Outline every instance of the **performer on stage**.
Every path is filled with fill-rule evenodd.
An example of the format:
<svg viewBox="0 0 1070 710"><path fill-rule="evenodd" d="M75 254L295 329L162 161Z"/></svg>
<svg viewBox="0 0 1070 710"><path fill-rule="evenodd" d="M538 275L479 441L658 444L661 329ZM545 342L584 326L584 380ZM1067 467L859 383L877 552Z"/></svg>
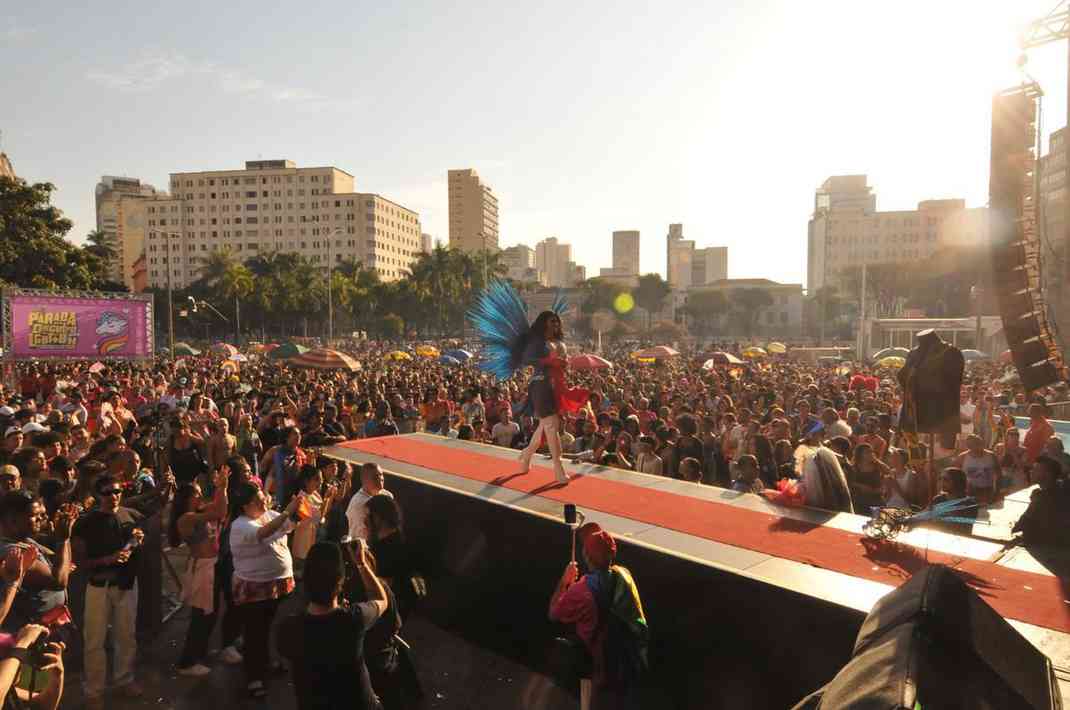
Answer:
<svg viewBox="0 0 1070 710"><path fill-rule="evenodd" d="M526 308L513 288L506 282L495 282L482 294L468 316L485 344L479 366L500 379L509 379L520 367L531 366L535 369L528 388L528 405L539 422L530 442L521 454L522 472L527 472L532 457L546 438L556 479L563 484L570 479L562 464L561 415L579 410L586 404L589 394L585 389L567 387L564 374L568 364L560 317L566 306L562 300L555 302L551 310L542 312L529 327L527 323Z"/></svg>

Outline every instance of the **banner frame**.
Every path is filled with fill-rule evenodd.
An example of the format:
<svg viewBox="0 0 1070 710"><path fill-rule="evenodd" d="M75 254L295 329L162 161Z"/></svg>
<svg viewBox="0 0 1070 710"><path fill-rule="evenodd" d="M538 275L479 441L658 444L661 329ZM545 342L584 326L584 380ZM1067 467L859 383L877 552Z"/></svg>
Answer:
<svg viewBox="0 0 1070 710"><path fill-rule="evenodd" d="M37 361L48 362L69 362L94 360L118 362L147 362L155 359L154 295L150 292L136 293L109 291L61 290L34 289L6 286L0 289L0 325L2 325L2 336L3 354L0 361L8 363ZM74 357L59 355L16 356L13 352L14 334L13 314L10 299L15 296L49 297L62 298L90 298L100 300L127 301L140 301L145 310L145 321L146 355L96 355L92 357Z"/></svg>

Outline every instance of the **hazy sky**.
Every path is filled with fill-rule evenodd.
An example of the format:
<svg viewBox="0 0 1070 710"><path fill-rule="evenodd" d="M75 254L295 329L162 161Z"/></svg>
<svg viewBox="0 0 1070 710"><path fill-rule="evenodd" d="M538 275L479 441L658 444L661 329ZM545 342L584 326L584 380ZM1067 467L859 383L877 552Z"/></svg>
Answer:
<svg viewBox="0 0 1070 710"><path fill-rule="evenodd" d="M164 187L171 171L239 168L248 159L288 158L303 166L332 164L357 176L357 190L377 192L419 211L426 232L447 239L447 169L474 166L499 195L503 246L560 236L592 274L610 262L610 233L617 228L642 230L641 270L664 272L667 225L678 221L699 246L728 245L730 276L804 280L806 227L815 189L829 174L868 173L881 209L911 208L921 199L963 196L971 207L986 203L991 93L1020 79L1015 67L1017 29L1050 11L1056 0L719 0L700 2L395 2L188 2L162 5L124 0L72 8L45 0L39 3L0 4L0 128L5 149L23 178L57 184L56 204L74 220L76 241L94 226L93 187L101 174L130 175ZM1062 44L1034 52L1027 68L1046 90L1045 132L1065 123L1066 49Z"/></svg>

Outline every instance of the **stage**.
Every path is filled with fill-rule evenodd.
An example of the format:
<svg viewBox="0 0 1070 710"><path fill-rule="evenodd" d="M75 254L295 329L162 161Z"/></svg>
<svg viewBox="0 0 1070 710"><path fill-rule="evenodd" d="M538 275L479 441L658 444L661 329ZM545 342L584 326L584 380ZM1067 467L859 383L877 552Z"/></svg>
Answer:
<svg viewBox="0 0 1070 710"><path fill-rule="evenodd" d="M618 559L635 573L654 635L670 640L662 650L671 655L677 646L692 647L713 635L743 645L766 660L761 667L780 673L785 686L775 702L801 697L830 678L848 657L858 626L875 601L930 561L953 567L982 597L1053 661L1064 698L1070 696L1070 586L1059 579L1070 579L1070 556L1042 550L1006 549L997 534L988 540L920 529L901 536L896 547L874 547L863 543L861 516L778 507L755 495L585 464L567 466L578 478L565 486L555 485L547 460L538 458L529 473L519 477L516 451L424 434L350 441L324 451L345 461L379 463L401 502L415 539L417 529L433 530L420 542L432 565L439 560L447 589L470 575L502 584L502 599L481 588L486 610L536 604L529 623L544 615L547 597L567 558L567 528L562 521L562 504L573 502L586 517L614 534L621 543ZM684 690L669 707L692 707ZM679 681L686 670L677 660L670 664ZM716 645L704 644L713 659Z"/></svg>

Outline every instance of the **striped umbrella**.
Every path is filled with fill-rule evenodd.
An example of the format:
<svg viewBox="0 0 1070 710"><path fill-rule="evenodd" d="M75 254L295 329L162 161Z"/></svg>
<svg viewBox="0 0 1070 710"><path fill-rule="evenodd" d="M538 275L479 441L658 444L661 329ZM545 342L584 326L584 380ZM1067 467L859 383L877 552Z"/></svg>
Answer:
<svg viewBox="0 0 1070 710"><path fill-rule="evenodd" d="M212 345L211 350L212 353L229 357L238 353L238 349L234 346L223 342L218 342Z"/></svg>
<svg viewBox="0 0 1070 710"><path fill-rule="evenodd" d="M268 358L273 360L288 359L293 358L308 352L308 348L294 343L289 342L272 349L268 354Z"/></svg>
<svg viewBox="0 0 1070 710"><path fill-rule="evenodd" d="M664 359L674 357L679 355L678 351L666 345L660 345L633 353L633 357L641 360L646 359Z"/></svg>
<svg viewBox="0 0 1070 710"><path fill-rule="evenodd" d="M361 367L359 362L347 354L334 350L322 348L308 351L291 359L288 364L297 367L305 367L324 370L337 369L345 369L351 372L358 371Z"/></svg>
<svg viewBox="0 0 1070 710"><path fill-rule="evenodd" d="M612 363L596 355L590 354L579 354L569 358L569 364L570 368L578 370L586 370L613 369Z"/></svg>

